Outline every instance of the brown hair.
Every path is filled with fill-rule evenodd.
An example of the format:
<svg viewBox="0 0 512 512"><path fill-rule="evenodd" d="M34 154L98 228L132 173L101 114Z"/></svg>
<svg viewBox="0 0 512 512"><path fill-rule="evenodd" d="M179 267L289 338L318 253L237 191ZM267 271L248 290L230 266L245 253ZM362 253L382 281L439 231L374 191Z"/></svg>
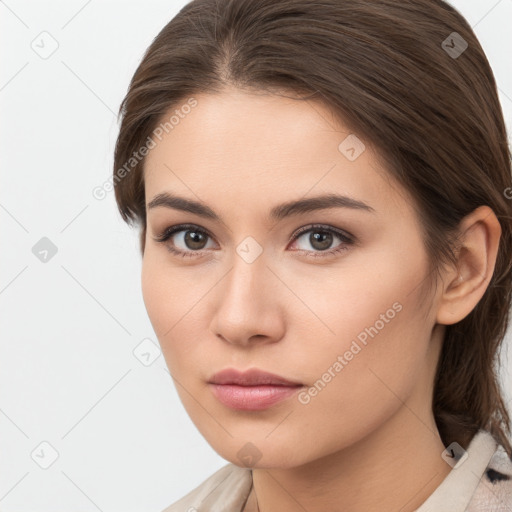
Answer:
<svg viewBox="0 0 512 512"><path fill-rule="evenodd" d="M478 429L486 429L511 454L510 419L499 384L500 349L507 329L512 293L512 202L506 197L511 188L511 156L494 76L484 52L467 21L452 7L441 0L194 0L183 7L152 41L135 73L120 108L121 124L115 150L114 173L115 196L122 218L130 224L140 223L140 251L145 252L146 220L143 160L132 156L144 146L169 110L185 103L193 94L221 92L226 85L266 92L286 91L304 93L322 99L357 136L376 147L391 175L408 190L414 199L433 273L438 272L444 262L454 263L458 226L462 218L481 205L490 205L500 222L502 233L494 272L485 294L470 314L456 324L447 326L434 384L433 413L444 445L456 440L465 448Z"/></svg>

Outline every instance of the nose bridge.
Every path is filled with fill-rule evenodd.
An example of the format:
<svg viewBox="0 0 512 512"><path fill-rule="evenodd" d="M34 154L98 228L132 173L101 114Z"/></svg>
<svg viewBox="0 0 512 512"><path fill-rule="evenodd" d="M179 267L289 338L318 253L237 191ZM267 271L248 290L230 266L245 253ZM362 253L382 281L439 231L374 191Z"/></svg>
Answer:
<svg viewBox="0 0 512 512"><path fill-rule="evenodd" d="M214 333L233 343L245 343L254 336L268 338L280 337L282 321L279 317L279 309L276 304L277 298L274 281L275 277L267 267L267 260L262 249L256 252L257 248L254 242L246 240L237 246L233 259L233 264L231 269L225 277L223 286L221 287L213 325Z"/></svg>
<svg viewBox="0 0 512 512"><path fill-rule="evenodd" d="M240 244L236 249L237 254L234 255L232 268L227 277L222 296L222 303L227 304L232 308L237 306L241 309L258 308L261 300L270 299L264 295L269 286L269 280L272 276L266 265L266 258L261 253L255 257L253 249L244 245Z"/></svg>

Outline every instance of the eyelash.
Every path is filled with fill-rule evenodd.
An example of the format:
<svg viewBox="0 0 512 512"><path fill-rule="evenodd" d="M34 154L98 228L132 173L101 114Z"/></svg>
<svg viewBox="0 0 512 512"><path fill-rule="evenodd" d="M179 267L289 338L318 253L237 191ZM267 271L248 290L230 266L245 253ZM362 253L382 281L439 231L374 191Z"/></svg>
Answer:
<svg viewBox="0 0 512 512"><path fill-rule="evenodd" d="M297 252L306 253L308 257L316 258L332 256L347 250L349 245L353 245L355 241L352 236L338 229L327 225L317 224L302 227L289 238L289 242L294 240L305 233L312 231L320 231L334 234L341 239L342 244L336 248L323 251L317 251L297 250ZM213 238L207 231L194 224L182 224L168 227L159 235L153 238L157 243L165 243L175 234L182 231L194 231L207 236ZM207 250L187 251L181 251L167 244L166 247L172 254L183 258L196 256Z"/></svg>

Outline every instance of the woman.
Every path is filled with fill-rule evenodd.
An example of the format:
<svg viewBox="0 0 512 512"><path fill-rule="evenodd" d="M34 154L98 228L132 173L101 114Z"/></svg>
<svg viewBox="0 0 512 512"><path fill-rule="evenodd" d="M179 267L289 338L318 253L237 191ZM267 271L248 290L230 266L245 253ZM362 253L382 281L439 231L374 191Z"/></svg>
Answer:
<svg viewBox="0 0 512 512"><path fill-rule="evenodd" d="M114 180L118 206L124 221L141 225L142 297L184 407L204 438L229 463L167 510L228 511L441 511L512 510L510 419L497 374L499 350L507 327L512 288L512 184L509 146L494 77L481 46L464 17L442 0L322 0L193 0L166 25L147 50L121 106L122 121L115 151Z"/></svg>

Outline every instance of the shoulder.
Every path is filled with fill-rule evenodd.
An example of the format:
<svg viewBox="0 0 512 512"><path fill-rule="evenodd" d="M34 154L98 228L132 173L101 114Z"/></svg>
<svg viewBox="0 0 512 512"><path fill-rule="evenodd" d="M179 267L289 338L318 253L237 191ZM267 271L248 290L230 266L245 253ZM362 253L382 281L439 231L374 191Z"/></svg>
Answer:
<svg viewBox="0 0 512 512"><path fill-rule="evenodd" d="M214 510L217 512L240 512L249 494L252 487L252 473L250 469L244 468L228 463L214 473L199 485L179 500L168 507L161 512L200 512Z"/></svg>
<svg viewBox="0 0 512 512"><path fill-rule="evenodd" d="M488 464L475 492L473 495L466 512L512 512L512 460L500 444L497 448Z"/></svg>

